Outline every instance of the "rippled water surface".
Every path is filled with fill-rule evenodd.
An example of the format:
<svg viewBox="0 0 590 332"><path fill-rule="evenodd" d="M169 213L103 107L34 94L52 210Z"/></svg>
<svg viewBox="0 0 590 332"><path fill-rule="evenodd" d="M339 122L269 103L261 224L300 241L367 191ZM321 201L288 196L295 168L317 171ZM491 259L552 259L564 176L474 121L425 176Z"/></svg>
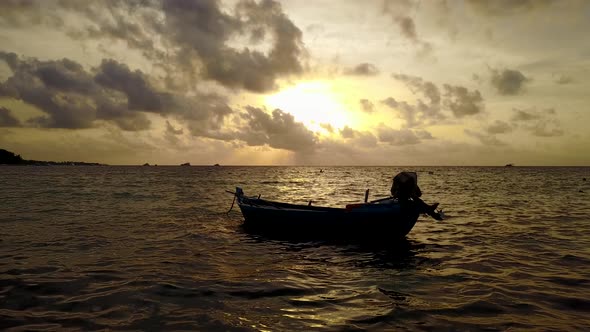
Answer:
<svg viewBox="0 0 590 332"><path fill-rule="evenodd" d="M283 201L333 206L362 201L366 189L371 188L371 199L387 196L392 178L402 168L390 167L330 167L320 173L317 167L0 167L0 329L29 330L85 330L108 329L170 330L386 330L590 330L590 168L476 168L432 167L406 168L417 171L426 202L438 201L449 218L441 222L422 216L406 240L378 246L283 241L245 232L240 226L242 217L237 206L227 215L233 197L225 192L241 185L247 194Z"/></svg>

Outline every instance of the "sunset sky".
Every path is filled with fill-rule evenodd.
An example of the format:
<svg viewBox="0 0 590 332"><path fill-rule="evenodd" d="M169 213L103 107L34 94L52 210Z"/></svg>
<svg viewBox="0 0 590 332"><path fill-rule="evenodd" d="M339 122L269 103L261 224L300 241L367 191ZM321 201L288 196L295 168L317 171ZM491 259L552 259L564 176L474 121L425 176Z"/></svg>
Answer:
<svg viewBox="0 0 590 332"><path fill-rule="evenodd" d="M0 147L21 154L24 159L98 162L112 164L149 164L297 165L568 165L590 165L590 1L512 0L479 1L345 0L226 1L186 0L80 1L76 0L1 0L0 5Z"/></svg>

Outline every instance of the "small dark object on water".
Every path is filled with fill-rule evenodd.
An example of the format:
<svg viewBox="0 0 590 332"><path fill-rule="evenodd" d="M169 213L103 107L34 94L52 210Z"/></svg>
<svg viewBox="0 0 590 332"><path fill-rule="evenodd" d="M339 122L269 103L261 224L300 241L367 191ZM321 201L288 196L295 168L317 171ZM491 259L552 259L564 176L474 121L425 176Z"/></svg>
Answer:
<svg viewBox="0 0 590 332"><path fill-rule="evenodd" d="M586 181L586 178L583 178L583 181Z"/></svg>

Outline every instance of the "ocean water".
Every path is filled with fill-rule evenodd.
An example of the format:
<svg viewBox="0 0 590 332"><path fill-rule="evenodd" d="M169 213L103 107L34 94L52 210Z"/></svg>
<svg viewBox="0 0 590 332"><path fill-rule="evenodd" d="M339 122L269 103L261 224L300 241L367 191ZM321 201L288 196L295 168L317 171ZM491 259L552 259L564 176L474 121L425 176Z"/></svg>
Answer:
<svg viewBox="0 0 590 332"><path fill-rule="evenodd" d="M590 330L590 168L563 167L322 167L276 167L1 167L0 172L0 329L7 330L238 330L248 331L353 330L548 330L563 331ZM406 239L375 247L341 243L282 241L246 232L241 226L242 217L237 206L227 214L233 197L224 191L240 186L250 195L290 202L334 206L363 201L365 189L370 189L370 200L387 196L393 175L402 170L417 171L425 202L439 202L448 218L441 223L423 215Z"/></svg>

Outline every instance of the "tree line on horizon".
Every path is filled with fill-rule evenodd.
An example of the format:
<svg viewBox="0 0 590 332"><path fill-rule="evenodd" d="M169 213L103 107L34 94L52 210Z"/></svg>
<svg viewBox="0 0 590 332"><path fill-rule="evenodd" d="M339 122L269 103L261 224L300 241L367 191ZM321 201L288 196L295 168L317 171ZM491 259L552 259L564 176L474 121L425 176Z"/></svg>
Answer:
<svg viewBox="0 0 590 332"><path fill-rule="evenodd" d="M27 160L22 158L21 156L10 151L4 149L0 149L0 164L15 165L93 165L95 166L103 164L95 163L78 162L70 161L65 161L61 162L49 161Z"/></svg>

